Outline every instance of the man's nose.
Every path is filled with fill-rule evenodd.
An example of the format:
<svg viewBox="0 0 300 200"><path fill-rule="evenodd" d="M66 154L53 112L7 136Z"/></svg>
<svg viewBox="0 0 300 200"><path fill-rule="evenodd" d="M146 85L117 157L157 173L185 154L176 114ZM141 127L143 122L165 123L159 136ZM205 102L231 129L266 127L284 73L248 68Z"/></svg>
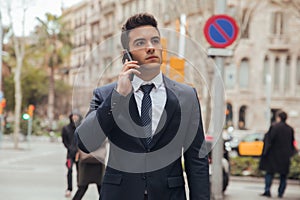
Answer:
<svg viewBox="0 0 300 200"><path fill-rule="evenodd" d="M156 50L155 49L153 45L152 42L148 42L146 47L146 51L150 53L152 53Z"/></svg>

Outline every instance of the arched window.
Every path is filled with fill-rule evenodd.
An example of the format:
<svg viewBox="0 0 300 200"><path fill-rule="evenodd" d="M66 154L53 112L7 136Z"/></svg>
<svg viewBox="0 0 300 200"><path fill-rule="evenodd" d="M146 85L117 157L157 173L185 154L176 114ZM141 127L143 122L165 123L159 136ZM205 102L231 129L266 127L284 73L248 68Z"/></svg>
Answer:
<svg viewBox="0 0 300 200"><path fill-rule="evenodd" d="M248 88L249 82L249 62L248 58L243 58L241 62L239 73L239 82L240 88Z"/></svg>
<svg viewBox="0 0 300 200"><path fill-rule="evenodd" d="M263 78L262 76L263 80L264 85L266 85L266 76L270 73L269 60L268 56L265 56L264 63L263 74Z"/></svg>
<svg viewBox="0 0 300 200"><path fill-rule="evenodd" d="M297 59L296 69L297 67L296 72L296 82L297 86L300 86L300 55Z"/></svg>
<svg viewBox="0 0 300 200"><path fill-rule="evenodd" d="M286 60L286 64L285 71L284 70L285 76L284 85L285 91L288 91L290 87L290 79L291 67L290 62L291 64L291 60L290 56L287 56Z"/></svg>
<svg viewBox="0 0 300 200"><path fill-rule="evenodd" d="M238 128L241 129L246 129L246 114L247 106L244 105L240 107L239 113L239 117Z"/></svg>
<svg viewBox="0 0 300 200"><path fill-rule="evenodd" d="M228 127L233 125L233 116L232 105L229 103L227 103L226 106L226 126Z"/></svg>
<svg viewBox="0 0 300 200"><path fill-rule="evenodd" d="M280 61L278 57L277 56L275 60L274 73L274 90L278 90L279 89L280 79Z"/></svg>

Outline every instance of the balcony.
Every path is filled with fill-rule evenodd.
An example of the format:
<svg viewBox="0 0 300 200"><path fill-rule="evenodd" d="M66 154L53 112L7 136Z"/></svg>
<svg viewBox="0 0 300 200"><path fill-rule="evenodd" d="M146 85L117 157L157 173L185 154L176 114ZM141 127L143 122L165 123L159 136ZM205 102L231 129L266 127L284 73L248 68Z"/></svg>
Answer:
<svg viewBox="0 0 300 200"><path fill-rule="evenodd" d="M290 48L289 39L287 35L280 34L282 35L270 35L269 38L269 42L268 47L270 50L274 50L277 51L275 50L283 51L288 50Z"/></svg>

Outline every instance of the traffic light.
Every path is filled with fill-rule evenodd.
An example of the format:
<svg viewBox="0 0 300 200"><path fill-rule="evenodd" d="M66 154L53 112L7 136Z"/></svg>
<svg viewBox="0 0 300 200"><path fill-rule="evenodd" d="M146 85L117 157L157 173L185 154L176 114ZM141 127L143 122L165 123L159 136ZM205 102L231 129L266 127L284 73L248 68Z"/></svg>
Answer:
<svg viewBox="0 0 300 200"><path fill-rule="evenodd" d="M170 71L169 75L171 79L175 80L175 81L183 83L185 78L185 60L181 58L175 57L171 57L170 60Z"/></svg>
<svg viewBox="0 0 300 200"><path fill-rule="evenodd" d="M29 120L30 118L29 114L25 113L22 115L22 118L25 120Z"/></svg>
<svg viewBox="0 0 300 200"><path fill-rule="evenodd" d="M0 103L0 115L4 114L3 113L3 111L6 106L6 100L7 99L3 98Z"/></svg>
<svg viewBox="0 0 300 200"><path fill-rule="evenodd" d="M35 106L31 104L28 106L27 114L32 118L34 109L35 109Z"/></svg>

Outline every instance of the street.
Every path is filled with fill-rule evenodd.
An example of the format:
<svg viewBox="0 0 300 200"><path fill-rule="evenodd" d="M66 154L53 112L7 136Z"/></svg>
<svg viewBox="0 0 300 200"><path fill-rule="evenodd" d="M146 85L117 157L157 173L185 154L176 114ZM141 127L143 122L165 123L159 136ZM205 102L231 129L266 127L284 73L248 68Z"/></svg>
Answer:
<svg viewBox="0 0 300 200"><path fill-rule="evenodd" d="M30 146L25 142L20 143L20 150L13 150L13 143L9 140L2 141L0 152L0 189L1 199L10 200L19 200L23 199L34 200L61 200L65 199L64 194L66 187L66 171L65 162L66 152L61 142L49 142L49 138L45 138L44 140L39 139L31 142ZM264 184L263 179L238 177L231 177L229 185L224 195L224 200L239 200L268 199L259 196L263 191ZM300 200L300 182L292 181L292 184L288 183L287 189L284 198L288 200ZM86 200L93 200L98 199L98 197L96 185L92 184L89 188L83 199ZM272 191L273 196L276 197L277 193L277 187L278 183L277 181L273 184ZM73 180L74 184L73 195L76 193L76 181ZM74 178L76 176L75 171L73 175Z"/></svg>

